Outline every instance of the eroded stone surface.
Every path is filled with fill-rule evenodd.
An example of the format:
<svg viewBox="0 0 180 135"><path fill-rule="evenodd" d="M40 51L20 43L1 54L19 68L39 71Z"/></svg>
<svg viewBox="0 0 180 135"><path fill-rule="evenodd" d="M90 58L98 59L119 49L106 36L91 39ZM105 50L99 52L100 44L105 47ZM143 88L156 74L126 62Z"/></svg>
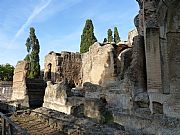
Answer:
<svg viewBox="0 0 180 135"><path fill-rule="evenodd" d="M114 82L116 78L115 79L114 61L114 48L111 44L107 44L101 47L99 43L95 43L89 48L89 52L82 54L82 71L81 73L82 83L89 82L93 83L94 84L104 85L104 86Z"/></svg>
<svg viewBox="0 0 180 135"><path fill-rule="evenodd" d="M78 118L71 115L66 115L62 113L49 109L43 108L39 108L28 112L16 114L12 115L11 118L14 122L26 129L27 129L30 134L53 134L51 135L60 134L66 134L70 135L79 134L83 135L92 134L105 135L103 134L112 135L128 135L128 133L122 130L124 130L124 129L121 125L113 123L109 124L101 124L87 118Z"/></svg>
<svg viewBox="0 0 180 135"><path fill-rule="evenodd" d="M169 116L174 117L180 117L179 114L180 114L179 103L180 100L177 88L179 89L179 69L175 68L179 66L179 56L176 52L178 51L179 45L179 36L180 28L179 30L180 14L180 1L176 0L169 1L169 0L160 1L152 0L136 0L139 4L140 8L139 15L135 19L135 25L140 35L144 36L145 42L146 65L147 73L147 89L150 101L150 109L153 114L153 102L157 102L163 105L163 113Z"/></svg>
<svg viewBox="0 0 180 135"><path fill-rule="evenodd" d="M46 86L44 81L40 78L32 79L28 79L26 75L28 70L28 63L25 61L19 61L16 66L14 73L13 80L13 88L11 99L11 101L10 101L12 105L20 108L25 107L42 106L43 101L44 91Z"/></svg>
<svg viewBox="0 0 180 135"><path fill-rule="evenodd" d="M26 86L26 76L28 69L28 63L25 61L19 61L16 66L15 71L14 69L13 84L13 91L11 99L14 100L21 99L25 99L27 95Z"/></svg>
<svg viewBox="0 0 180 135"><path fill-rule="evenodd" d="M133 38L138 35L138 33L137 29L135 29L131 30L128 34L128 46L131 47L133 46Z"/></svg>
<svg viewBox="0 0 180 135"><path fill-rule="evenodd" d="M67 101L68 93L71 89L71 87L70 89L66 82L60 82L56 84L52 84L49 80L47 83L47 88L46 86L45 93L43 107L45 107L60 111L61 112L68 114L71 114L71 109L72 105L67 105Z"/></svg>
<svg viewBox="0 0 180 135"><path fill-rule="evenodd" d="M58 53L50 52L49 54L45 56L45 61L44 66L45 68L44 73L45 77L44 75L45 80L49 80L53 82L59 82L66 79L68 80L69 84L71 84L73 88L74 87L80 85L81 85L80 71L82 63L81 56L79 53L65 52Z"/></svg>

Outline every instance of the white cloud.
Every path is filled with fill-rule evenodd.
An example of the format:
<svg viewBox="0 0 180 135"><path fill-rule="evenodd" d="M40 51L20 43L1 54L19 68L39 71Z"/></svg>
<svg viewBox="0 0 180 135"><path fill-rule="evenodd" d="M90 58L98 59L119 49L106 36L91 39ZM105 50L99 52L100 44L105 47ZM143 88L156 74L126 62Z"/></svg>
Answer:
<svg viewBox="0 0 180 135"><path fill-rule="evenodd" d="M50 4L52 0L48 0L46 1L42 0L40 4L35 7L32 13L28 18L26 21L20 28L16 33L10 44L10 46L15 42L17 38L21 35L25 28L29 26L32 22L34 18L38 15Z"/></svg>
<svg viewBox="0 0 180 135"><path fill-rule="evenodd" d="M35 22L39 22L37 23L42 22L43 22L45 21L56 14L60 13L60 12L70 8L75 5L81 2L83 0L53 0L49 6L47 7L45 11L38 15L34 21Z"/></svg>
<svg viewBox="0 0 180 135"><path fill-rule="evenodd" d="M34 9L32 13L25 22L16 33L12 40L11 41L9 45L10 48L17 39L29 25L33 22L39 22L44 21L55 14L59 12L69 8L82 1L83 0L61 0L63 1L55 0L41 0L41 1Z"/></svg>

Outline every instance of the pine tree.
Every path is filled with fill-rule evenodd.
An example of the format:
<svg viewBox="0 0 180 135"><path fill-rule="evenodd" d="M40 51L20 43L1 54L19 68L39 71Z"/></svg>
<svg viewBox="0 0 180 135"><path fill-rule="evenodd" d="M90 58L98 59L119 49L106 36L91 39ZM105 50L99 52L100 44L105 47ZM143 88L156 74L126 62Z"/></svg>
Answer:
<svg viewBox="0 0 180 135"><path fill-rule="evenodd" d="M25 44L27 48L28 55L25 58L25 59L29 64L29 69L27 75L28 78L38 78L40 75L40 70L39 59L39 55L40 47L39 42L35 34L35 30L32 26L30 29L30 34L26 41L26 44Z"/></svg>
<svg viewBox="0 0 180 135"><path fill-rule="evenodd" d="M113 41L112 30L110 29L109 28L107 34L108 32L108 42L111 43Z"/></svg>
<svg viewBox="0 0 180 135"><path fill-rule="evenodd" d="M117 27L114 27L114 41L116 44L120 42L121 41L119 35Z"/></svg>
<svg viewBox="0 0 180 135"><path fill-rule="evenodd" d="M86 22L85 26L83 30L83 32L81 36L80 51L80 53L84 53L88 51L89 51L89 47L94 43L97 41L97 40L94 34L94 29L93 24L91 19L87 19Z"/></svg>

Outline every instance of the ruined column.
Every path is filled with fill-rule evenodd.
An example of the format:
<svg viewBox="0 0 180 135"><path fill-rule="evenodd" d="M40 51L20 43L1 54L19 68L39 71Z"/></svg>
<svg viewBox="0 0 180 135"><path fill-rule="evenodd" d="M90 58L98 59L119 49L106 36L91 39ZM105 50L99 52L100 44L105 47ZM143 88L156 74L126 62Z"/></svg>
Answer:
<svg viewBox="0 0 180 135"><path fill-rule="evenodd" d="M148 92L162 92L162 85L161 72L161 68L160 51L159 33L159 28L146 28L146 41L145 45L146 55L146 60L147 78L147 86Z"/></svg>
<svg viewBox="0 0 180 135"><path fill-rule="evenodd" d="M28 69L28 63L25 61L19 61L16 66L15 71L14 69L13 84L13 90L11 100L23 100L27 97L26 84L26 76Z"/></svg>
<svg viewBox="0 0 180 135"><path fill-rule="evenodd" d="M144 29L145 46L146 60L147 78L147 88L148 92L153 92L162 93L162 79L161 68L160 49L160 33L156 11L158 4L157 6L157 1L153 0L143 0L143 11Z"/></svg>

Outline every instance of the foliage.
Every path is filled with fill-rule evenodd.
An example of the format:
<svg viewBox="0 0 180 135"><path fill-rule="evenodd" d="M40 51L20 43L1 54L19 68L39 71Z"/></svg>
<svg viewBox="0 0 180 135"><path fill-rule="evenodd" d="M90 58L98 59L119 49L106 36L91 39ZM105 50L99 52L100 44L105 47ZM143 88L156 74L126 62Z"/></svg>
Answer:
<svg viewBox="0 0 180 135"><path fill-rule="evenodd" d="M106 43L107 42L107 38L104 38L103 43Z"/></svg>
<svg viewBox="0 0 180 135"><path fill-rule="evenodd" d="M109 28L107 34L108 32L108 42L112 43L111 42L113 41L112 30L110 29Z"/></svg>
<svg viewBox="0 0 180 135"><path fill-rule="evenodd" d="M117 27L114 27L114 41L116 44L120 42L121 41L119 35Z"/></svg>
<svg viewBox="0 0 180 135"><path fill-rule="evenodd" d="M89 47L94 43L97 41L97 40L94 34L94 29L93 24L91 19L87 19L85 25L84 30L83 28L83 32L81 36L80 51L80 53L84 53L88 51L89 51Z"/></svg>
<svg viewBox="0 0 180 135"><path fill-rule="evenodd" d="M30 34L26 41L26 42L25 46L26 44L28 54L27 55L24 60L28 62L29 64L29 69L27 75L28 78L36 78L40 76L40 70L39 59L39 55L40 47L39 42L35 34L35 30L32 26L30 29Z"/></svg>
<svg viewBox="0 0 180 135"><path fill-rule="evenodd" d="M14 67L12 65L8 64L4 65L0 65L0 80L3 81L12 81L13 79Z"/></svg>

